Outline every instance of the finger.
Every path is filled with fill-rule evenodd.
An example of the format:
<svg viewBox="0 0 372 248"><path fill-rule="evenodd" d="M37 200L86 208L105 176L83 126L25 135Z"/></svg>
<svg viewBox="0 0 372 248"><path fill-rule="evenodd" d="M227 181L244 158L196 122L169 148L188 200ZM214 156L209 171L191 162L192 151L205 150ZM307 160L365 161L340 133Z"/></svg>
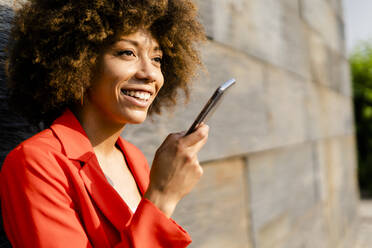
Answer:
<svg viewBox="0 0 372 248"><path fill-rule="evenodd" d="M188 135L181 138L181 142L187 147L188 147L192 146L206 138L208 135L209 130L209 126L203 123L201 124L200 124L194 132Z"/></svg>
<svg viewBox="0 0 372 248"><path fill-rule="evenodd" d="M193 145L192 148L193 149L197 152L199 152L206 143L208 139L208 134L207 136L198 142Z"/></svg>
<svg viewBox="0 0 372 248"><path fill-rule="evenodd" d="M164 139L163 143L173 142L177 140L178 140L184 136L185 132L186 131L184 131L180 132L172 133L168 134L168 136Z"/></svg>
<svg viewBox="0 0 372 248"><path fill-rule="evenodd" d="M208 136L207 136L201 140L193 145L188 147L189 152L191 152L191 154L197 155L199 152L203 147L206 143L207 142Z"/></svg>

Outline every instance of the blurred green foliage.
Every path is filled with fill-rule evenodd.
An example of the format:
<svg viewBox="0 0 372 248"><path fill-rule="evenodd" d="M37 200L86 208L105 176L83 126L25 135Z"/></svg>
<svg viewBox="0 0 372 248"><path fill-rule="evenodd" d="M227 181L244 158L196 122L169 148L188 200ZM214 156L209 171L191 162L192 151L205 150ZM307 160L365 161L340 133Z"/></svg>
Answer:
<svg viewBox="0 0 372 248"><path fill-rule="evenodd" d="M358 45L353 51L349 59L351 68L354 100L354 109L356 124L358 151L358 170L359 184L362 196L368 197L372 197L372 42L365 41L358 44Z"/></svg>

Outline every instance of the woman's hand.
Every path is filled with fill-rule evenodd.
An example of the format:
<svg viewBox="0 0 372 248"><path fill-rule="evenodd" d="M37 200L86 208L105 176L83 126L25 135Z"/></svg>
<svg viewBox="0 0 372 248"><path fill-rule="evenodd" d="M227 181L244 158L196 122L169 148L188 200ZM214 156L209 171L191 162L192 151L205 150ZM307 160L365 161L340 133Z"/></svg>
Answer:
<svg viewBox="0 0 372 248"><path fill-rule="evenodd" d="M169 134L157 151L152 166L150 176L150 184L145 196L145 197L151 201L170 218L178 202L187 194L191 191L199 180L203 173L203 170L198 161L197 154L207 141L209 128L206 124L201 124L195 131L187 136L184 136L185 132Z"/></svg>

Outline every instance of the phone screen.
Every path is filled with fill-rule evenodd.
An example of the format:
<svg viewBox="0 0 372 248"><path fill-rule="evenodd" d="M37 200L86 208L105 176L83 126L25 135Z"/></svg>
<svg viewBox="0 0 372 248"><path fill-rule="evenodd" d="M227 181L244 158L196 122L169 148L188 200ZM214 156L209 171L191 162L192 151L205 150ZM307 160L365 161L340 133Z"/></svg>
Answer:
<svg viewBox="0 0 372 248"><path fill-rule="evenodd" d="M211 97L205 105L195 120L186 133L185 136L195 131L195 130L200 123L209 118L213 114L218 102L219 102L223 95L231 86L235 84L236 80L233 78L224 83L215 90L215 91Z"/></svg>

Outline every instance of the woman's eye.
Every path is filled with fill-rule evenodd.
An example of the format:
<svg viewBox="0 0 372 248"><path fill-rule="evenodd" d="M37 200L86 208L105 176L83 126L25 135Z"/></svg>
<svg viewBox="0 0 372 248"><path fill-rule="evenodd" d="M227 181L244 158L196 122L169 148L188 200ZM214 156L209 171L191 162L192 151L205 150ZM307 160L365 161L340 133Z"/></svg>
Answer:
<svg viewBox="0 0 372 248"><path fill-rule="evenodd" d="M122 50L118 52L117 55L122 56L135 56L134 52L130 50Z"/></svg>
<svg viewBox="0 0 372 248"><path fill-rule="evenodd" d="M155 57L153 60L158 63L161 64L162 60L162 57Z"/></svg>

